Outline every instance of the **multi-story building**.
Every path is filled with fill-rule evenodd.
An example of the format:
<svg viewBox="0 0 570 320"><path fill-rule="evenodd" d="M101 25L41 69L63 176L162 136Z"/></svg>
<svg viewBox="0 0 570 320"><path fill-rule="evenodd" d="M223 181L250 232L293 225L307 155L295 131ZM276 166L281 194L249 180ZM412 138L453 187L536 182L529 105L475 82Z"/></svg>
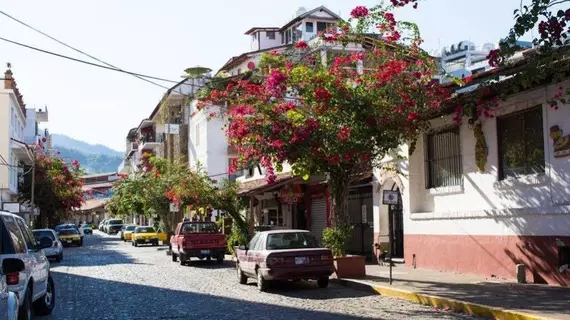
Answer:
<svg viewBox="0 0 570 320"><path fill-rule="evenodd" d="M3 209L23 215L28 220L30 212L20 205L17 200L19 183L21 175L25 173L23 170L23 165L29 165L33 163L33 153L28 147L24 140L24 129L26 125L26 107L12 72L9 67L4 74L3 86L0 90L0 129L0 162L0 201Z"/></svg>
<svg viewBox="0 0 570 320"><path fill-rule="evenodd" d="M84 223L82 222L97 224L105 218L109 218L106 214L105 209L105 205L109 199L113 196L113 186L116 181L119 180L119 175L115 172L108 173L104 173L82 176L81 179L83 185L82 189L84 193L83 197L85 201L80 208L77 208L70 222L76 223Z"/></svg>
<svg viewBox="0 0 570 320"><path fill-rule="evenodd" d="M26 124L24 130L24 142L36 152L44 153L51 149L51 137L46 125L49 120L48 111L47 107L44 109L26 108Z"/></svg>
<svg viewBox="0 0 570 320"><path fill-rule="evenodd" d="M570 137L570 109L567 104L553 109L548 102L563 88L570 86L570 79L553 85L548 83L510 95L493 111L495 117L481 120L481 135L476 127L466 122L460 125L454 123L452 114L432 121L432 132L421 136L412 155L405 161L388 162L404 174L395 176L392 171L376 172L375 187L381 192L375 193L375 202L380 204L374 212L375 242L388 243L389 225L393 231L393 248L408 264L416 267L513 279L517 278L517 265L525 265L527 281L570 286L570 272L563 270L570 265ZM400 194L401 201L395 206L381 205L382 190L393 190ZM473 75L473 82L501 74L502 69ZM407 155L407 146L401 146L402 153Z"/></svg>

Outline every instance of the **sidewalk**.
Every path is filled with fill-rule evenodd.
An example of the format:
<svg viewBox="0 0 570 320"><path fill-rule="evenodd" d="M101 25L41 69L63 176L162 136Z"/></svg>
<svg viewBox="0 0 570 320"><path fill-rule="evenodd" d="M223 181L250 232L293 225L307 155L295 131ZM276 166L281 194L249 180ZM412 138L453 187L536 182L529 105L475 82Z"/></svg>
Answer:
<svg viewBox="0 0 570 320"><path fill-rule="evenodd" d="M570 288L528 284L523 285L491 278L478 276L447 273L422 269L415 269L402 265L393 266L393 284L389 284L389 266L367 265L366 269L367 277L363 279L339 279L335 280L343 285L359 289L371 290L382 295L393 296L443 309L447 308L476 315L498 319L517 319L521 320L540 319L551 319L570 320Z"/></svg>

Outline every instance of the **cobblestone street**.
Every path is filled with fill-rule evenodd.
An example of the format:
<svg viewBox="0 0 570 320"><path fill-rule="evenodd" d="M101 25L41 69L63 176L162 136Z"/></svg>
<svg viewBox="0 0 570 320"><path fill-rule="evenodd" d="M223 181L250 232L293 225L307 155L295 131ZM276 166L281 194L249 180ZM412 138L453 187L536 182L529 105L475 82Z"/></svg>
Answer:
<svg viewBox="0 0 570 320"><path fill-rule="evenodd" d="M334 285L326 289L318 289L315 283L294 283L281 285L271 289L266 293L260 293L251 279L248 285L238 285L233 264L230 260L220 266L212 262L195 260L190 267L172 262L165 252L166 247L133 247L128 243L124 243L115 236L96 234L88 237L83 248L66 248L63 261L59 263L52 262L52 271L55 277L57 294L56 307L52 315L40 319L191 319L197 317L204 319L351 319L361 318L394 319L474 319L465 315L435 311L430 308L394 299L377 296Z"/></svg>

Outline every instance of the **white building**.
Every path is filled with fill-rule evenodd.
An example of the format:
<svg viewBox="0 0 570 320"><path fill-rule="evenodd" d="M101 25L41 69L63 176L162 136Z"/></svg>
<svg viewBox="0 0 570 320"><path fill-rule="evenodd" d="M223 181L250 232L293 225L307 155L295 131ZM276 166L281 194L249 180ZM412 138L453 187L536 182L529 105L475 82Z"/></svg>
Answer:
<svg viewBox="0 0 570 320"><path fill-rule="evenodd" d="M50 135L46 125L49 120L48 110L46 106L45 109L26 108L26 124L24 130L24 142L36 152L41 152L43 153L51 149L51 135Z"/></svg>
<svg viewBox="0 0 570 320"><path fill-rule="evenodd" d="M33 158L33 154L24 141L24 128L26 125L26 111L24 103L11 70L9 69L5 72L3 88L0 91L0 128L4 128L0 132L0 201L3 209L16 213L23 214L24 209L19 204L17 200L19 192L18 188L21 174L24 174L23 167L24 164L28 165L32 164Z"/></svg>
<svg viewBox="0 0 570 320"><path fill-rule="evenodd" d="M561 87L568 88L570 80L561 84L542 86L510 96L494 110L495 119L482 119L482 132L486 141L486 155L475 150L478 141L470 124L454 125L451 115L432 121L432 131L420 137L415 150L408 160L393 163L404 175L393 175L388 171L376 172L374 222L375 242L387 245L390 224L394 231L395 241L399 247L394 249L405 259L405 263L415 267L516 279L516 264L526 265L528 281L560 285L570 285L570 272L559 272L559 267L570 262L570 125L570 108L566 104L555 110L547 103ZM402 204L392 207L382 205L381 190L398 190L402 197ZM479 169L476 160L478 155L487 160L483 170ZM408 146L402 146L402 154L407 154ZM389 224L390 210L394 218Z"/></svg>

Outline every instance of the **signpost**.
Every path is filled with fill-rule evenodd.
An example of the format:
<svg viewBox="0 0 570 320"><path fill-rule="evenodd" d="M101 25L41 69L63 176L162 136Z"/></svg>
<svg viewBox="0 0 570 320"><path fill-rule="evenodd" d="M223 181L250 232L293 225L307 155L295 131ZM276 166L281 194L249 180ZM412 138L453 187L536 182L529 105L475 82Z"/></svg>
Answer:
<svg viewBox="0 0 570 320"><path fill-rule="evenodd" d="M383 190L383 204L390 206L388 211L389 215L388 219L389 223L389 241L388 245L389 245L388 251L389 267L389 284L392 285L392 248L393 232L392 228L393 228L392 224L393 220L392 210L399 202L400 193L396 190Z"/></svg>

